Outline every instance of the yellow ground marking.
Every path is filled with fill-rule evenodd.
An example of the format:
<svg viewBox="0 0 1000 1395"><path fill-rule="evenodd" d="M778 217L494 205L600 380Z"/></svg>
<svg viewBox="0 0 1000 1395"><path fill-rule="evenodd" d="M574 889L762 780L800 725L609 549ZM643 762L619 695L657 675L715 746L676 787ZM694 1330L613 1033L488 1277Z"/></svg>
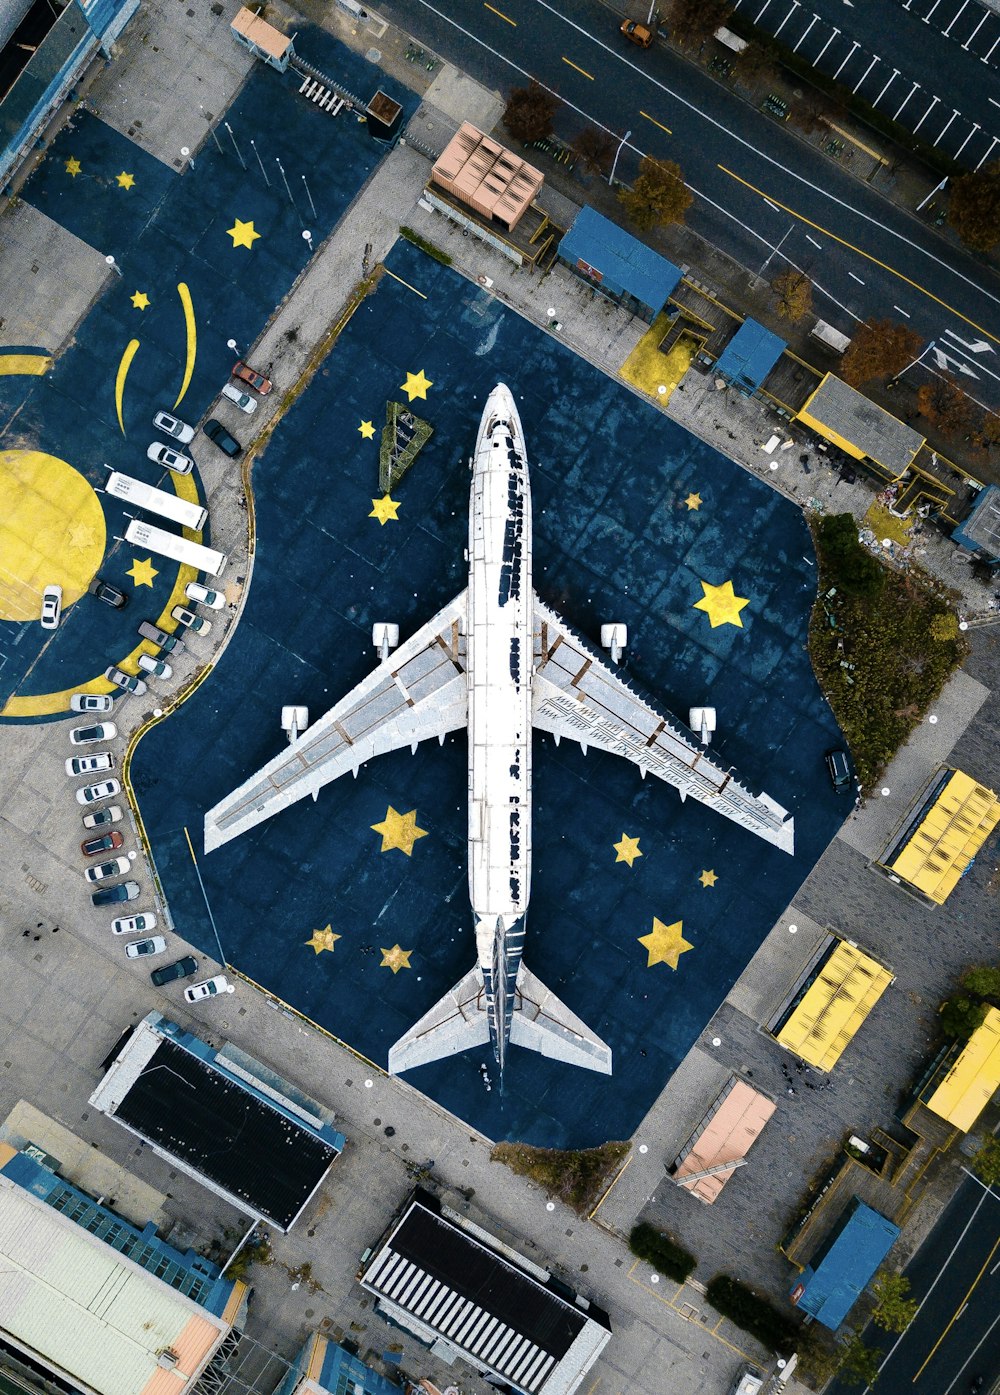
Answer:
<svg viewBox="0 0 1000 1395"><path fill-rule="evenodd" d="M721 164L718 168L737 182L800 222L829 237L840 245L854 252L868 262L881 268L900 281L928 298L995 343L1000 344L1000 338L924 287L887 263L851 243L828 228L809 219L772 195L761 190Z"/></svg>
<svg viewBox="0 0 1000 1395"><path fill-rule="evenodd" d="M840 135L881 164L886 165L890 163L888 159L875 149L866 145L851 133L828 120L825 124L833 131Z"/></svg>
<svg viewBox="0 0 1000 1395"><path fill-rule="evenodd" d="M409 959L414 950L404 950L397 943L390 947L380 947L382 958L380 967L389 967L395 977L401 969L413 969Z"/></svg>
<svg viewBox="0 0 1000 1395"><path fill-rule="evenodd" d="M303 943L313 949L316 956L325 951L334 952L336 942L343 936L332 931L332 926L328 923L323 929L313 930L311 938Z"/></svg>
<svg viewBox="0 0 1000 1395"><path fill-rule="evenodd" d="M692 608L698 609L707 614L712 629L727 624L743 628L740 612L749 602L749 598L736 596L732 581L728 580L717 587L702 580L700 584L704 593L701 599L692 604Z"/></svg>
<svg viewBox="0 0 1000 1395"><path fill-rule="evenodd" d="M180 282L177 288L184 316L186 336L186 355L184 376L180 390L174 404L174 410L180 404L190 384L194 368L197 345L196 325L191 294L186 283Z"/></svg>
<svg viewBox="0 0 1000 1395"><path fill-rule="evenodd" d="M123 171L116 176L116 181L119 187L126 190L132 189L135 184L134 176L130 173Z"/></svg>
<svg viewBox="0 0 1000 1395"><path fill-rule="evenodd" d="M74 693L83 692L105 693L116 691L113 685L102 679L95 679L85 683L80 683L60 692L21 696L13 695L0 711L0 717L11 718L24 718L55 715L69 711L70 698Z"/></svg>
<svg viewBox="0 0 1000 1395"><path fill-rule="evenodd" d="M628 1272L629 1280L643 1288L645 1292L664 1305L683 1316L683 1305L678 1305L677 1300L684 1291L685 1285L681 1284L676 1290L672 1297L666 1297L642 1277L637 1277L635 1272L643 1262L637 1259ZM702 1327L699 1323L699 1330L707 1332L728 1350L748 1361L756 1361L758 1358L738 1347L719 1334L717 1327L712 1328ZM704 1296L696 1292L700 1304L705 1304ZM647 1263L645 1267L648 1271L650 1267Z"/></svg>
<svg viewBox="0 0 1000 1395"><path fill-rule="evenodd" d="M644 111L640 109L640 115L647 120L669 135L672 135L672 130L664 125L660 122Z"/></svg>
<svg viewBox="0 0 1000 1395"><path fill-rule="evenodd" d="M702 505L703 500L699 493L694 492L687 495L684 501L686 508L690 511L698 511Z"/></svg>
<svg viewBox="0 0 1000 1395"><path fill-rule="evenodd" d="M150 306L150 300L147 294L143 292L137 291L130 297L133 307L139 310L144 310Z"/></svg>
<svg viewBox="0 0 1000 1395"><path fill-rule="evenodd" d="M389 521L398 521L398 510L400 506L400 501L395 501L387 494L381 498L372 500L373 508L367 517L376 518L379 522L381 527Z"/></svg>
<svg viewBox="0 0 1000 1395"><path fill-rule="evenodd" d="M617 1183L621 1178L633 1160L633 1153L630 1152L621 1167L609 1183L604 1192L588 1216L588 1219L593 1220L609 1195Z"/></svg>
<svg viewBox="0 0 1000 1395"><path fill-rule="evenodd" d="M593 75L580 67L564 56L562 56L562 61L589 80L593 81L594 79Z"/></svg>
<svg viewBox="0 0 1000 1395"><path fill-rule="evenodd" d="M887 537L901 546L907 546L911 541L910 532L914 521L913 516L905 520L896 517L885 506L874 500L864 516L863 526L871 529L879 541Z"/></svg>
<svg viewBox="0 0 1000 1395"><path fill-rule="evenodd" d="M666 355L660 352L659 345L670 328L671 323L666 314L659 314L620 368L620 374L624 379L662 404L668 400L674 389L684 376L694 356L695 346L688 336L681 335Z"/></svg>
<svg viewBox="0 0 1000 1395"><path fill-rule="evenodd" d="M634 864L635 860L644 856L639 847L640 837L631 837L623 832L620 841L612 845L617 854L616 863L625 862L631 868Z"/></svg>
<svg viewBox="0 0 1000 1395"><path fill-rule="evenodd" d="M0 375L43 375L51 369L53 362L52 358L43 354L0 354Z"/></svg>
<svg viewBox="0 0 1000 1395"><path fill-rule="evenodd" d="M706 869L701 872L699 879L700 884L704 888L711 888L715 886L718 879L717 875L713 869Z"/></svg>
<svg viewBox="0 0 1000 1395"><path fill-rule="evenodd" d="M404 280L393 272L388 267L383 267L383 273L389 276L407 289L416 294L421 298L426 300L428 297L412 285Z"/></svg>
<svg viewBox="0 0 1000 1395"><path fill-rule="evenodd" d="M998 1238L975 1278L944 1329L923 1363L912 1379L912 1383L916 1383L961 1314L1000 1245L1000 1238Z"/></svg>
<svg viewBox="0 0 1000 1395"><path fill-rule="evenodd" d="M115 391L116 412L122 434L125 435L122 407L125 382L134 357L140 346L140 341L132 338L127 345L121 358L116 376Z"/></svg>
<svg viewBox="0 0 1000 1395"><path fill-rule="evenodd" d="M517 27L517 22L484 0L484 8L490 11L513 27Z"/></svg>
<svg viewBox="0 0 1000 1395"><path fill-rule="evenodd" d="M680 954L694 949L694 945L683 938L682 931L683 922L679 921L667 925L654 916L652 932L642 937L637 937L638 941L647 951L647 968L651 968L661 963L667 964L672 970L677 971Z"/></svg>
<svg viewBox="0 0 1000 1395"><path fill-rule="evenodd" d="M227 231L227 235L232 237L234 250L241 247L251 250L254 242L259 239L261 235L255 229L253 220L245 221L236 218L233 227Z"/></svg>
<svg viewBox="0 0 1000 1395"><path fill-rule="evenodd" d="M403 814L388 806L386 817L382 822L370 826L372 830L381 834L381 852L397 849L402 851L407 857L411 857L414 845L417 840L427 835L427 831L417 826L415 809Z"/></svg>
<svg viewBox="0 0 1000 1395"><path fill-rule="evenodd" d="M427 390L433 386L433 381L428 379L422 368L416 373L407 372L405 382L400 386L400 390L406 392L410 404L417 398L427 401Z"/></svg>

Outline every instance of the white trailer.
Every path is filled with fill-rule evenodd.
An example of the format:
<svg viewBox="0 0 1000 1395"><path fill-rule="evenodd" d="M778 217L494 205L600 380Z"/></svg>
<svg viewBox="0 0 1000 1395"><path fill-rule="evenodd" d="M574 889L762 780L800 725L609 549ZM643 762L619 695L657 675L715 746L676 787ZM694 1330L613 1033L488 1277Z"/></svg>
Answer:
<svg viewBox="0 0 1000 1395"><path fill-rule="evenodd" d="M191 566L212 576L219 576L224 569L228 560L225 554L138 520L132 520L125 531L125 540L139 547L146 548L161 555Z"/></svg>
<svg viewBox="0 0 1000 1395"><path fill-rule="evenodd" d="M836 353L843 354L851 344L851 338L822 320L817 320L810 332L810 337L822 344Z"/></svg>
<svg viewBox="0 0 1000 1395"><path fill-rule="evenodd" d="M157 514L195 531L201 531L208 517L208 512L204 507L180 498L170 491L159 489L126 475L112 470L105 485L106 492L135 506Z"/></svg>

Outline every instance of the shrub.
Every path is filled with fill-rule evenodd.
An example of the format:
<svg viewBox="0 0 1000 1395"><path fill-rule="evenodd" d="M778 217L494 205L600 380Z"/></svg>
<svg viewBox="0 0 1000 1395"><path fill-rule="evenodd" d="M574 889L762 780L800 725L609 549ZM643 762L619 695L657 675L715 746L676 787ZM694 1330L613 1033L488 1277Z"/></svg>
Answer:
<svg viewBox="0 0 1000 1395"><path fill-rule="evenodd" d="M711 1306L741 1329L749 1332L763 1344L780 1355L790 1354L795 1347L798 1325L764 1298L759 1297L748 1286L726 1275L718 1275L709 1282L706 1289L706 1297Z"/></svg>
<svg viewBox="0 0 1000 1395"><path fill-rule="evenodd" d="M647 1262L660 1273L678 1282L683 1282L696 1266L696 1258L670 1238L647 1223L639 1223L632 1229L629 1239L629 1248L634 1255Z"/></svg>
<svg viewBox="0 0 1000 1395"><path fill-rule="evenodd" d="M447 266L452 265L452 258L410 227L404 225L400 227L400 236L439 262Z"/></svg>
<svg viewBox="0 0 1000 1395"><path fill-rule="evenodd" d="M530 1177L581 1215L587 1215L603 1193L629 1151L631 1144L624 1142L609 1142L597 1148L574 1151L535 1148L521 1143L498 1143L491 1152L491 1161L501 1162L519 1175Z"/></svg>
<svg viewBox="0 0 1000 1395"><path fill-rule="evenodd" d="M982 1025L987 1013L986 1004L961 996L945 1000L940 1009L940 1026L945 1035L960 1040L966 1040Z"/></svg>

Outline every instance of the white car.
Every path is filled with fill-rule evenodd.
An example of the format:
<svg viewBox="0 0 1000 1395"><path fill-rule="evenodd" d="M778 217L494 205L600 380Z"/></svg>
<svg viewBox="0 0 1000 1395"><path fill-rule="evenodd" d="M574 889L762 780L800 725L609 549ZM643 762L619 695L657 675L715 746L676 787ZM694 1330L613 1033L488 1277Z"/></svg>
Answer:
<svg viewBox="0 0 1000 1395"><path fill-rule="evenodd" d="M123 935L149 932L155 929L157 924L157 917L152 912L144 912L135 915L117 918L112 921L111 929L114 935Z"/></svg>
<svg viewBox="0 0 1000 1395"><path fill-rule="evenodd" d="M252 414L257 408L257 400L241 390L236 384L229 382L222 387L222 396L234 402L243 413Z"/></svg>
<svg viewBox="0 0 1000 1395"><path fill-rule="evenodd" d="M123 814L121 807L116 805L111 805L82 816L83 826L88 829L102 828L122 820Z"/></svg>
<svg viewBox="0 0 1000 1395"><path fill-rule="evenodd" d="M125 946L126 956L130 958L151 957L158 955L164 952L166 948L165 938L161 936L153 936L146 939L131 942Z"/></svg>
<svg viewBox="0 0 1000 1395"><path fill-rule="evenodd" d="M180 625L188 629L193 633L206 635L212 630L212 622L187 608L177 605L172 608L171 617Z"/></svg>
<svg viewBox="0 0 1000 1395"><path fill-rule="evenodd" d="M109 752L101 752L90 756L72 757L66 759L65 764L66 774L71 777L77 777L110 770L114 768L114 756Z"/></svg>
<svg viewBox="0 0 1000 1395"><path fill-rule="evenodd" d="M89 882L96 882L128 872L131 868L131 862L127 856L119 856L105 862L85 868L85 879Z"/></svg>
<svg viewBox="0 0 1000 1395"><path fill-rule="evenodd" d="M101 694L78 693L71 696L70 710L79 713L106 713L111 711L113 707L113 699L111 695Z"/></svg>
<svg viewBox="0 0 1000 1395"><path fill-rule="evenodd" d="M194 428L174 416L169 412L160 410L154 415L153 422L156 429L183 443L188 443L194 438Z"/></svg>
<svg viewBox="0 0 1000 1395"><path fill-rule="evenodd" d="M226 599L223 593L210 589L200 583L190 582L185 587L185 594L186 598L196 603L202 604L213 610L217 610L225 607Z"/></svg>
<svg viewBox="0 0 1000 1395"><path fill-rule="evenodd" d="M83 745L101 741L109 741L115 739L117 735L117 725L111 721L72 728L69 733L71 745Z"/></svg>
<svg viewBox="0 0 1000 1395"><path fill-rule="evenodd" d="M235 992L235 986L229 982L225 975L217 975L199 982L184 990L184 998L189 1003L196 1003L216 996Z"/></svg>
<svg viewBox="0 0 1000 1395"><path fill-rule="evenodd" d="M154 441L147 449L147 457L154 462L179 474L188 474L193 470L194 462L192 458L163 443Z"/></svg>
<svg viewBox="0 0 1000 1395"><path fill-rule="evenodd" d="M140 670L154 677L169 679L172 675L172 667L163 660L147 654L140 654L137 661Z"/></svg>
<svg viewBox="0 0 1000 1395"><path fill-rule="evenodd" d="M58 585L45 586L42 595L42 602L40 618L41 627L55 631L60 622L62 603L62 587Z"/></svg>
<svg viewBox="0 0 1000 1395"><path fill-rule="evenodd" d="M79 788L76 792L76 799L79 804L84 805L95 803L103 799L112 797L121 793L121 783L116 779L112 778L101 782Z"/></svg>

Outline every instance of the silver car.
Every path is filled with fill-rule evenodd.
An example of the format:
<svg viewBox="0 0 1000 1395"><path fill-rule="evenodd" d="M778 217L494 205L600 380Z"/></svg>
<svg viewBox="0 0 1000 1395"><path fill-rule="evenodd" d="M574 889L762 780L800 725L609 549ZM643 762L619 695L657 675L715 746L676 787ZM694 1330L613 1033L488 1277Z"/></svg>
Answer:
<svg viewBox="0 0 1000 1395"><path fill-rule="evenodd" d="M88 882L95 882L126 873L131 869L131 862L127 856L118 856L106 862L85 868L85 877Z"/></svg>
<svg viewBox="0 0 1000 1395"><path fill-rule="evenodd" d="M167 411L161 410L154 415L153 422L156 429L184 444L190 442L194 436L194 428L184 422Z"/></svg>

